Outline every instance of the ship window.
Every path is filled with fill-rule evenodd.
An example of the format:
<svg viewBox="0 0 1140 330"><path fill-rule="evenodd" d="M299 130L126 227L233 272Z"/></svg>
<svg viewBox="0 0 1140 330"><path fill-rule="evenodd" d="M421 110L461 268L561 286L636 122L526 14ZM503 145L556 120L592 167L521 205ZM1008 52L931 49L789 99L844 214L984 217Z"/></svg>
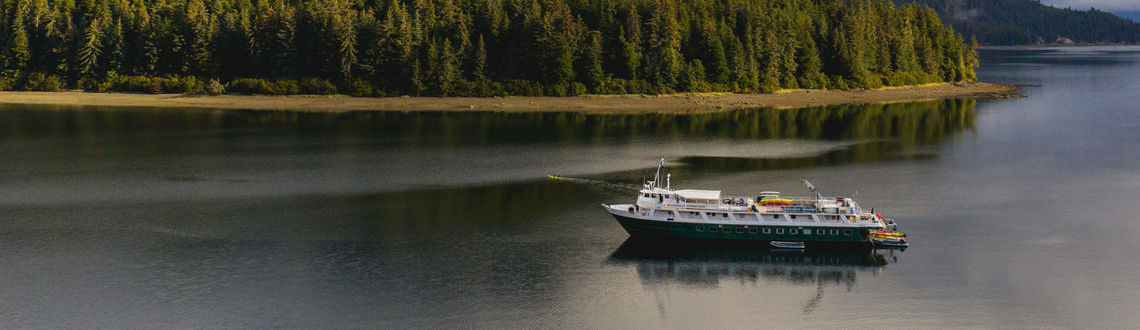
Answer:
<svg viewBox="0 0 1140 330"><path fill-rule="evenodd" d="M784 231L781 227L780 229L776 229L776 234L783 234L784 232Z"/></svg>
<svg viewBox="0 0 1140 330"><path fill-rule="evenodd" d="M748 233L755 234L757 233L757 229L755 228L750 228Z"/></svg>
<svg viewBox="0 0 1140 330"><path fill-rule="evenodd" d="M803 232L804 235L810 235L812 234L812 230L810 229L804 229Z"/></svg>
<svg viewBox="0 0 1140 330"><path fill-rule="evenodd" d="M696 226L696 231L701 232L699 231L704 231L704 226Z"/></svg>
<svg viewBox="0 0 1140 330"><path fill-rule="evenodd" d="M744 231L744 229L742 228L736 228L736 232L739 233L743 233Z"/></svg>
<svg viewBox="0 0 1140 330"><path fill-rule="evenodd" d="M769 228L764 228L763 231L764 234L769 234L771 233L771 229Z"/></svg>
<svg viewBox="0 0 1140 330"><path fill-rule="evenodd" d="M796 215L790 215L791 220L792 219L796 219Z"/></svg>
<svg viewBox="0 0 1140 330"><path fill-rule="evenodd" d="M838 230L837 230L834 229L830 231L830 234L833 235L838 235Z"/></svg>
<svg viewBox="0 0 1140 330"><path fill-rule="evenodd" d="M851 235L852 233L852 231L850 230L844 230L844 235Z"/></svg>
<svg viewBox="0 0 1140 330"><path fill-rule="evenodd" d="M644 194L644 197L650 197L650 195L648 194Z"/></svg>
<svg viewBox="0 0 1140 330"><path fill-rule="evenodd" d="M790 229L789 233L792 234L798 234L798 230L796 229Z"/></svg>
<svg viewBox="0 0 1140 330"><path fill-rule="evenodd" d="M824 235L826 234L826 230L822 229L818 229L817 231L816 229L817 235Z"/></svg>

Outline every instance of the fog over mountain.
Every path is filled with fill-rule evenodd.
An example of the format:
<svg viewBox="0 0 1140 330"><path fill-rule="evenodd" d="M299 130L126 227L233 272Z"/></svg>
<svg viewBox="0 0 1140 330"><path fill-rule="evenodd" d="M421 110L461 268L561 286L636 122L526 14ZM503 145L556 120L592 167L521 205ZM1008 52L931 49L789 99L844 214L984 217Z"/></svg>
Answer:
<svg viewBox="0 0 1140 330"><path fill-rule="evenodd" d="M1081 1L1096 3L1098 7L1065 7L1036 0L895 0L897 4L914 2L934 8L943 20L949 23L961 34L974 37L983 45L1071 44L1095 44L1140 43L1140 25L1131 20L1121 18L1099 6L1115 4L1111 1L1072 0L1072 4Z"/></svg>
<svg viewBox="0 0 1140 330"><path fill-rule="evenodd" d="M1082 10L1086 10L1090 8L1095 8L1099 10L1114 11L1140 11L1140 1L1132 0L1042 0L1041 3L1051 5L1060 8L1069 8Z"/></svg>
<svg viewBox="0 0 1140 330"><path fill-rule="evenodd" d="M1118 11L1112 12L1115 14L1123 18L1129 19L1135 22L1140 22L1140 10L1131 10L1129 11Z"/></svg>

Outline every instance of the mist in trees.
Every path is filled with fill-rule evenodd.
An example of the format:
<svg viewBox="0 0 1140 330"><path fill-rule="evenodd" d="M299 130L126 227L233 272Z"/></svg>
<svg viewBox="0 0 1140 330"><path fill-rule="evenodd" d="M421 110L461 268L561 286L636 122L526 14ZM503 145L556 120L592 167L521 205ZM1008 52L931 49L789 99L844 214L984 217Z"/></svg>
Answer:
<svg viewBox="0 0 1140 330"><path fill-rule="evenodd" d="M209 78L227 82L227 91L270 94L329 93L375 96L414 95L561 95L695 91L768 92L783 88L849 89L932 82L973 80L977 57L961 36L942 24L934 10L914 4L896 6L889 0L355 0L0 0L0 89L52 89L52 85L98 91L117 90L160 92L199 90Z"/></svg>

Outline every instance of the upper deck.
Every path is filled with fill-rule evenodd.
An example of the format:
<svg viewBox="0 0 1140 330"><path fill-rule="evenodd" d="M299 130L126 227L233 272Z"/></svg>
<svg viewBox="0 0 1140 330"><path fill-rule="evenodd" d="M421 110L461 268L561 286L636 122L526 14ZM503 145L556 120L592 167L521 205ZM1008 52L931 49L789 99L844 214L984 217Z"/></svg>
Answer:
<svg viewBox="0 0 1140 330"><path fill-rule="evenodd" d="M792 213L854 215L861 216L867 214L852 198L836 197L782 197L776 192L767 191L754 196L743 197L735 196L722 196L720 191L712 190L696 190L692 189L674 190L658 188L649 188L640 190L636 205L641 208L690 211L719 211L742 212L777 213Z"/></svg>

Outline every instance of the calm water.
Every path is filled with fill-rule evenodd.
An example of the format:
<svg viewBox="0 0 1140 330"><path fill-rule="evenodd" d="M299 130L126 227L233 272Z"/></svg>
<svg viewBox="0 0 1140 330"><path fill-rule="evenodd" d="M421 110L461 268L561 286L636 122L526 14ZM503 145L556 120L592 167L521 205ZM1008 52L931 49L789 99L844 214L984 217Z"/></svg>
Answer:
<svg viewBox="0 0 1140 330"><path fill-rule="evenodd" d="M152 328L156 327L451 328L679 328L1016 327L1119 328L1140 325L1140 220L1135 209L1140 195L1140 48L1076 48L1041 51L984 51L979 76L985 81L1040 85L1023 89L1031 98L987 101L948 101L785 110L755 110L696 115L463 114L422 113L316 114L0 106L0 327ZM906 251L782 253L758 250L665 246L632 240L598 204L631 201L638 181L651 173L658 157L667 157L676 187L717 188L739 195L767 189L803 196L799 178L808 178L828 195L857 195L861 204L898 220L913 242Z"/></svg>

